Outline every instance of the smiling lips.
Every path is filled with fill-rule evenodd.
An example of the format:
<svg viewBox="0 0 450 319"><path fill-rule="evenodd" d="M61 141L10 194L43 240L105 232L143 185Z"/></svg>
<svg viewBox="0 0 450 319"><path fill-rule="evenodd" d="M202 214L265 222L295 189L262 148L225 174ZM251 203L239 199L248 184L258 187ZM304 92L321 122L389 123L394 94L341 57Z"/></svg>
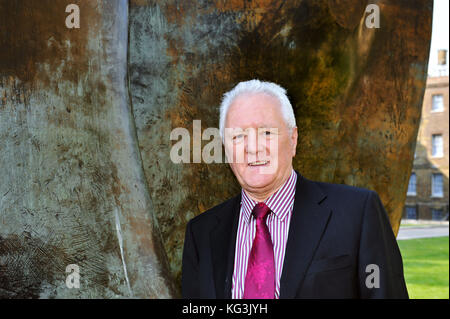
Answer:
<svg viewBox="0 0 450 319"><path fill-rule="evenodd" d="M261 160L259 161L255 161L248 163L248 166L263 166L269 163L269 161L265 160Z"/></svg>

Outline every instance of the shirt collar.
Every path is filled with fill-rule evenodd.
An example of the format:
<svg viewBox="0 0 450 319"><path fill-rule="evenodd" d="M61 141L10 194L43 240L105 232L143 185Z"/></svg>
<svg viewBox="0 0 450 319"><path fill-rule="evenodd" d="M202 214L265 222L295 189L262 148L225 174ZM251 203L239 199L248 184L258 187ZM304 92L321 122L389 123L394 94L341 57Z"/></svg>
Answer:
<svg viewBox="0 0 450 319"><path fill-rule="evenodd" d="M294 202L296 183L297 179L297 175L293 169L290 176L286 181L277 191L264 201L264 202L270 209L274 214L274 215L282 221L286 218L291 211ZM247 223L250 222L252 214L253 209L257 203L247 195L244 189L242 189L242 212L244 219Z"/></svg>

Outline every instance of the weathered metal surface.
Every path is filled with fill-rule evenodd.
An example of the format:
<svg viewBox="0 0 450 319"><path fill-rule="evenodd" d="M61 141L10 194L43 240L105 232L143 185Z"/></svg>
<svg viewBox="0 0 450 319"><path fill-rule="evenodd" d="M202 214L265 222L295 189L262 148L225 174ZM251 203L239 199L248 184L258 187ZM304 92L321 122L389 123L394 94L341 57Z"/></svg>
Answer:
<svg viewBox="0 0 450 319"><path fill-rule="evenodd" d="M431 27L432 1L397 1L381 0L376 2L380 10L380 28L366 28L365 19L371 12L365 13L366 6L374 1L346 0L250 1L184 1L130 0L130 86L140 150L147 179L172 271L180 279L181 255L185 225L189 219L235 194L240 189L226 164L173 164L168 156L173 143L169 138L171 130L177 127L187 127L192 132L193 120L201 120L202 128L218 127L218 111L221 95L240 81L255 78L278 82L287 89L295 110L299 132L298 154L294 161L295 168L308 178L369 188L378 191L388 212L395 233L398 229L412 163L425 83Z"/></svg>
<svg viewBox="0 0 450 319"><path fill-rule="evenodd" d="M166 260L145 179L136 139L127 86L128 2L123 0L87 1L67 1L1 0L0 5L0 293L1 298L106 298L125 297L166 298L174 295ZM68 29L64 21L68 15L64 9L71 3L79 4L81 22L80 29ZM80 289L66 287L66 267L70 264L78 264L80 272Z"/></svg>
<svg viewBox="0 0 450 319"><path fill-rule="evenodd" d="M177 295L169 271L179 281L185 224L190 218L234 195L240 189L226 164L173 164L170 159L170 132L177 127L193 128L193 120L202 120L202 129L218 126L218 111L221 95L240 81L255 78L277 82L287 88L295 110L299 132L298 154L294 161L295 168L308 178L371 188L379 193L397 232L412 162L425 82L431 26L432 0L380 0L380 29L370 29L365 26L365 1L354 0L238 1L114 0L64 1L0 0L0 297L171 297ZM70 3L80 4L81 29L67 29L65 7ZM67 289L65 267L73 263L80 266L81 289Z"/></svg>

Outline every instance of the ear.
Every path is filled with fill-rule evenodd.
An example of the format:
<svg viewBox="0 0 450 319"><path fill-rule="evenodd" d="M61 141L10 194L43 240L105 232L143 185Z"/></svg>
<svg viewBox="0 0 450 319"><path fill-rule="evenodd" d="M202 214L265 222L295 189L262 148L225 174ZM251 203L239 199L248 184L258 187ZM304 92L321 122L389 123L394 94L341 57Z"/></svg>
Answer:
<svg viewBox="0 0 450 319"><path fill-rule="evenodd" d="M298 131L297 127L293 127L295 128L292 128L291 140L292 152L292 156L293 158L296 154L296 149L298 137Z"/></svg>

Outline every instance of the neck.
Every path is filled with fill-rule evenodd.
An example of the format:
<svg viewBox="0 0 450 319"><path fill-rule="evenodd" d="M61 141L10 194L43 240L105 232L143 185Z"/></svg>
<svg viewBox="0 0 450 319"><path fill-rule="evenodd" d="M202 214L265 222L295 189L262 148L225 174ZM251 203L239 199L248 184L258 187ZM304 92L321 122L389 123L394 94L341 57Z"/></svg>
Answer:
<svg viewBox="0 0 450 319"><path fill-rule="evenodd" d="M263 193L253 193L247 190L245 190L246 193L248 197L257 202L263 202L278 190L279 188L278 189L271 193L261 194Z"/></svg>
<svg viewBox="0 0 450 319"><path fill-rule="evenodd" d="M270 187L269 189L263 189L253 190L245 189L245 191L248 197L257 202L263 202L279 190L284 184L287 181L291 174L292 170L292 167L288 172L278 184L278 185L274 187Z"/></svg>

